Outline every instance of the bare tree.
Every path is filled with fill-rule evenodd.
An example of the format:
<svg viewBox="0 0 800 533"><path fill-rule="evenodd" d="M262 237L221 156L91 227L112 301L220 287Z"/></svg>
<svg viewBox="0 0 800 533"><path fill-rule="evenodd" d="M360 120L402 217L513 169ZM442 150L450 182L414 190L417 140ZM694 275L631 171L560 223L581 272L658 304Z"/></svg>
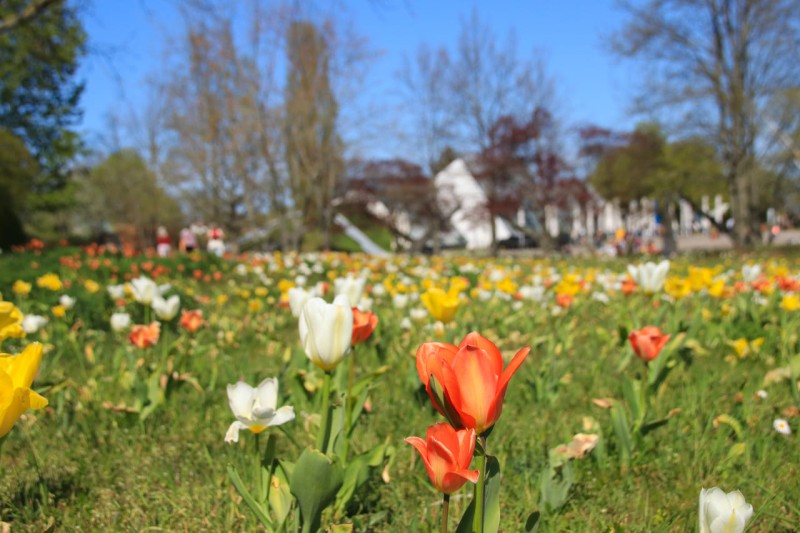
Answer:
<svg viewBox="0 0 800 533"><path fill-rule="evenodd" d="M648 73L637 105L638 109L666 108L686 112L681 118L681 133L688 134L687 128L702 128L720 153L735 219L735 242L746 245L758 232L754 201L755 196L753 175L756 167L756 143L761 131L759 110L771 94L797 84L800 67L798 48L800 44L800 13L794 0L651 0L643 4L623 3L628 19L626 26L612 38L613 49L622 56L644 60Z"/></svg>

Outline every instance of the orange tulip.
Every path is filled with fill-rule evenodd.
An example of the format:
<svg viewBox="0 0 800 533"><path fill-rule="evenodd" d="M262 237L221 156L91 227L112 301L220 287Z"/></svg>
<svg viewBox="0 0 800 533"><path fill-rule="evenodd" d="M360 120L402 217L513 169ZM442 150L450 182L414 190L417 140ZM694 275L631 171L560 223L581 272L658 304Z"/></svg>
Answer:
<svg viewBox="0 0 800 533"><path fill-rule="evenodd" d="M158 342L160 331L160 322L155 321L148 325L135 325L131 328L131 332L129 336L129 340L140 349L144 349L153 346Z"/></svg>
<svg viewBox="0 0 800 533"><path fill-rule="evenodd" d="M670 338L669 334L664 335L659 328L652 326L646 326L639 330L635 330L631 331L628 338L636 355L645 362L649 362L657 357Z"/></svg>
<svg viewBox="0 0 800 533"><path fill-rule="evenodd" d="M180 321L180 326L189 332L192 333L196 332L200 327L206 323L203 318L203 314L201 309L197 309L189 311L182 310Z"/></svg>
<svg viewBox="0 0 800 533"><path fill-rule="evenodd" d="M562 293L556 295L556 304L560 307L564 309L569 308L572 303L574 298L571 294Z"/></svg>
<svg viewBox="0 0 800 533"><path fill-rule="evenodd" d="M354 320L351 344L355 346L363 342L370 337L378 323L378 316L371 312L372 311L363 312L354 307L352 308Z"/></svg>
<svg viewBox="0 0 800 533"><path fill-rule="evenodd" d="M432 483L437 490L448 495L458 490L468 481L475 483L479 480L479 470L467 470L473 458L476 436L474 429L464 429L456 430L448 424L440 422L427 428L425 441L418 437L409 437L404 440L418 450L421 456Z"/></svg>
<svg viewBox="0 0 800 533"><path fill-rule="evenodd" d="M438 342L424 343L418 350L416 356L417 371L437 410L447 418L453 426L470 428L481 434L493 426L500 416L507 387L512 376L524 361L529 351L529 347L519 350L505 369L500 351L493 343L475 331L465 337L458 346Z"/></svg>

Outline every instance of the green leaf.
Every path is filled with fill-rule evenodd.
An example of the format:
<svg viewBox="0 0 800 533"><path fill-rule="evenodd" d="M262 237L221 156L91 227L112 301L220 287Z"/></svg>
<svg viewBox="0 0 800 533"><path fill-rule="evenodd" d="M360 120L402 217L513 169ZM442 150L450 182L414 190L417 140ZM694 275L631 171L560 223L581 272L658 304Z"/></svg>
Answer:
<svg viewBox="0 0 800 533"><path fill-rule="evenodd" d="M302 532L307 533L317 531L320 527L322 513L334 500L339 489L343 482L343 472L337 458L324 455L316 449L306 448L296 463L290 478L290 486L292 494L297 498L301 514L303 525Z"/></svg>
<svg viewBox="0 0 800 533"><path fill-rule="evenodd" d="M261 504L259 504L246 488L235 468L228 466L227 469L228 474L237 491L242 497L244 501L264 526L268 528L272 526L272 522L266 509L265 510Z"/></svg>
<svg viewBox="0 0 800 533"><path fill-rule="evenodd" d="M342 487L338 492L336 498L336 513L339 514L344 512L347 506L358 489L360 487L369 480L370 470L383 464L384 458L391 453L393 449L388 443L384 443L352 459L345 469Z"/></svg>
<svg viewBox="0 0 800 533"><path fill-rule="evenodd" d="M486 480L484 498L484 522L483 527L484 533L495 533L499 530L500 516L500 487L501 479L499 462L496 457L487 455L486 460ZM471 533L475 510L475 501L473 499L464 513L455 533Z"/></svg>
<svg viewBox="0 0 800 533"><path fill-rule="evenodd" d="M633 444L630 431L630 427L626 416L623 407L615 403L611 409L611 415L613 427L617 438L617 443L619 450L621 464L624 469L630 466L631 453L633 448Z"/></svg>
<svg viewBox="0 0 800 533"><path fill-rule="evenodd" d="M271 480L271 486L269 494L269 504L271 509L274 514L278 530L281 529L291 510L293 500L288 480L291 472L290 464L283 462L277 462L277 466Z"/></svg>
<svg viewBox="0 0 800 533"><path fill-rule="evenodd" d="M537 533L538 530L541 523L541 513L538 511L534 511L527 519L525 525L525 533Z"/></svg>

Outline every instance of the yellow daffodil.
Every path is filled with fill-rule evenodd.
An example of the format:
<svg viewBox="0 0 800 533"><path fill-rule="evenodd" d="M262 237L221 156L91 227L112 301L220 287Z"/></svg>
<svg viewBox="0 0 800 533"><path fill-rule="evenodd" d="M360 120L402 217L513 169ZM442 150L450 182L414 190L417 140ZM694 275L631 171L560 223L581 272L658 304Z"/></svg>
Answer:
<svg viewBox="0 0 800 533"><path fill-rule="evenodd" d="M0 354L0 438L7 434L22 414L28 409L41 409L47 405L47 400L34 391L29 389L36 374L41 360L42 350L42 344L35 343L27 346L20 355Z"/></svg>
<svg viewBox="0 0 800 533"><path fill-rule="evenodd" d="M421 301L433 318L444 323L452 321L459 307L459 296L450 294L437 287L432 287L420 296Z"/></svg>
<svg viewBox="0 0 800 533"><path fill-rule="evenodd" d="M26 282L22 280L16 280L12 287L12 290L15 294L23 296L28 295L31 290L32 286L31 284Z"/></svg>
<svg viewBox="0 0 800 533"><path fill-rule="evenodd" d="M62 289L63 285L58 275L53 273L48 273L36 279L37 287L48 289L52 291L59 291Z"/></svg>
<svg viewBox="0 0 800 533"><path fill-rule="evenodd" d="M22 326L23 314L12 302L0 301L0 341L10 338L20 338L24 337L25 333Z"/></svg>

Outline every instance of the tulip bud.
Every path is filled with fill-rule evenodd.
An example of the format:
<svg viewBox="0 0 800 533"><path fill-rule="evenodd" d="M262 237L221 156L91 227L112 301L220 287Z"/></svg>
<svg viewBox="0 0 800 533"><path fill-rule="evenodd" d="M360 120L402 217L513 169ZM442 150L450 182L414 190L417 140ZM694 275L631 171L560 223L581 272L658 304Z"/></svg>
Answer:
<svg viewBox="0 0 800 533"><path fill-rule="evenodd" d="M699 500L699 527L700 533L742 533L748 521L753 516L753 507L745 501L744 496L737 490L726 494L723 490L716 487L708 490L701 489Z"/></svg>
<svg viewBox="0 0 800 533"><path fill-rule="evenodd" d="M333 370L350 350L353 327L353 313L347 296L341 294L335 298L333 303L329 304L320 298L310 298L304 306L300 316L299 327L300 338L307 356L313 363L327 372Z"/></svg>

